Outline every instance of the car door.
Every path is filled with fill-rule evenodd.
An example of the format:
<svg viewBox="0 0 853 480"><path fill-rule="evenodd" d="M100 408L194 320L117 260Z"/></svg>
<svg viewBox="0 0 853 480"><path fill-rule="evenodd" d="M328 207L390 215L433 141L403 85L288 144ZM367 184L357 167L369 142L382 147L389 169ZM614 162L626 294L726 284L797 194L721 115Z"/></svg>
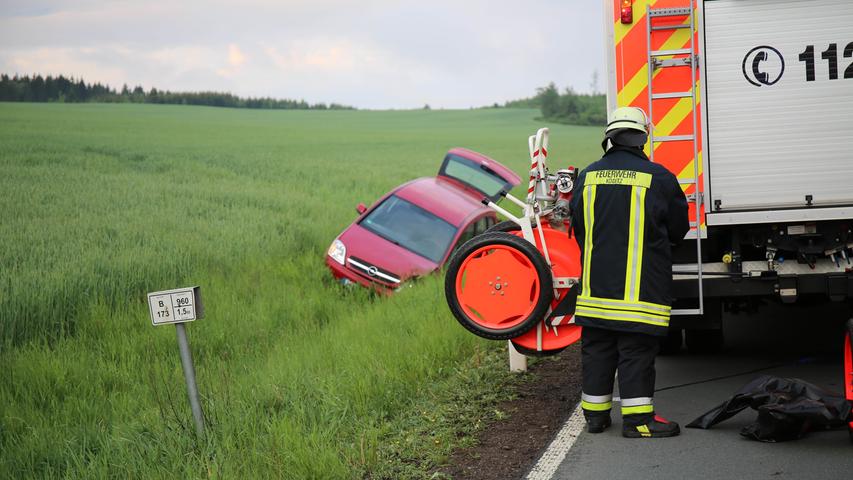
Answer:
<svg viewBox="0 0 853 480"><path fill-rule="evenodd" d="M451 255L469 240L485 232L497 222L494 216L488 214L470 222L465 228L452 249Z"/></svg>
<svg viewBox="0 0 853 480"><path fill-rule="evenodd" d="M488 229L496 223L496 219L492 216L486 215L475 222L474 236L476 236L486 232Z"/></svg>
<svg viewBox="0 0 853 480"><path fill-rule="evenodd" d="M452 248L452 252L455 252L457 250L468 241L475 237L477 235L476 231L476 227L477 221L468 224L459 237L456 243Z"/></svg>

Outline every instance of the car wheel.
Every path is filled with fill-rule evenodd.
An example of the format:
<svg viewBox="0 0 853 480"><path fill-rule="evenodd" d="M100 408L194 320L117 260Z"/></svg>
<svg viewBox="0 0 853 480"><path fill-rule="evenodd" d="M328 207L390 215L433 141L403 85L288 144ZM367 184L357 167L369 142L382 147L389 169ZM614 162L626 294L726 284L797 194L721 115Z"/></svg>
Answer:
<svg viewBox="0 0 853 480"><path fill-rule="evenodd" d="M465 243L451 258L445 277L445 294L450 310L461 325L473 333L484 338L496 340L511 339L528 331L543 319L553 299L553 283L550 269L545 260L532 244L517 236L501 232L492 232L483 234Z"/></svg>

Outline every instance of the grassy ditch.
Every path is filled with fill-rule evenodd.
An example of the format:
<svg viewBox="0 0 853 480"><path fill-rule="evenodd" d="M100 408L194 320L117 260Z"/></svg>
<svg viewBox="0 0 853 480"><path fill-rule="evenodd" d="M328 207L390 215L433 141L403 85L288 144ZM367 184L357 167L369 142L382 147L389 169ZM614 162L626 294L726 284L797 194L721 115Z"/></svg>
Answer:
<svg viewBox="0 0 853 480"><path fill-rule="evenodd" d="M114 105L0 104L0 240L0 434L0 478L84 477L173 477L390 478L416 477L441 460L487 417L509 382L499 344L487 344L458 328L444 305L440 277L427 278L390 299L377 299L362 289L344 289L332 281L322 262L328 244L354 217L354 204L373 200L392 187L413 177L434 174L446 149L461 145L487 153L520 172L525 170L526 137L536 129L533 110L503 110L408 112L271 112L172 106ZM193 439L173 327L151 327L144 301L145 292L201 284L208 317L187 326L209 426L204 440ZM550 143L560 163L587 163L594 158L598 129L556 126Z"/></svg>

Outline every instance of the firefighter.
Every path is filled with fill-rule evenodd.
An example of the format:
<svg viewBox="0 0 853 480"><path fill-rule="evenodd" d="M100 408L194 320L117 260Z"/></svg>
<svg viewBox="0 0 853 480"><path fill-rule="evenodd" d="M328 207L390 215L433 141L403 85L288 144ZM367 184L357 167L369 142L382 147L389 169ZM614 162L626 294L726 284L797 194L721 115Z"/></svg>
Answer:
<svg viewBox="0 0 853 480"><path fill-rule="evenodd" d="M675 176L661 165L651 162L642 149L648 139L649 123L644 110L632 107L622 107L611 114L602 145L605 155L580 173L572 202L572 223L582 254L583 271L575 315L576 323L583 326L582 335L583 388L582 405L589 433L600 433L610 426L614 374L618 373L624 436L631 438L671 437L680 434L679 425L656 415L653 403L655 376L654 360L659 350L659 337L666 336L670 318L672 273L671 246L682 241L689 228L687 200Z"/></svg>

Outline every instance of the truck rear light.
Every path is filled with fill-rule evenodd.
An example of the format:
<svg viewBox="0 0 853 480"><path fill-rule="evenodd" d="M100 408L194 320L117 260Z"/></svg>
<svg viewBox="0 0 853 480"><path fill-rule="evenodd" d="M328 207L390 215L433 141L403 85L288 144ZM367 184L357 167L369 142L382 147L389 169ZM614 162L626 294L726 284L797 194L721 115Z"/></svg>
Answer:
<svg viewBox="0 0 853 480"><path fill-rule="evenodd" d="M632 6L633 0L622 0L621 15L621 24L633 24L633 8Z"/></svg>

